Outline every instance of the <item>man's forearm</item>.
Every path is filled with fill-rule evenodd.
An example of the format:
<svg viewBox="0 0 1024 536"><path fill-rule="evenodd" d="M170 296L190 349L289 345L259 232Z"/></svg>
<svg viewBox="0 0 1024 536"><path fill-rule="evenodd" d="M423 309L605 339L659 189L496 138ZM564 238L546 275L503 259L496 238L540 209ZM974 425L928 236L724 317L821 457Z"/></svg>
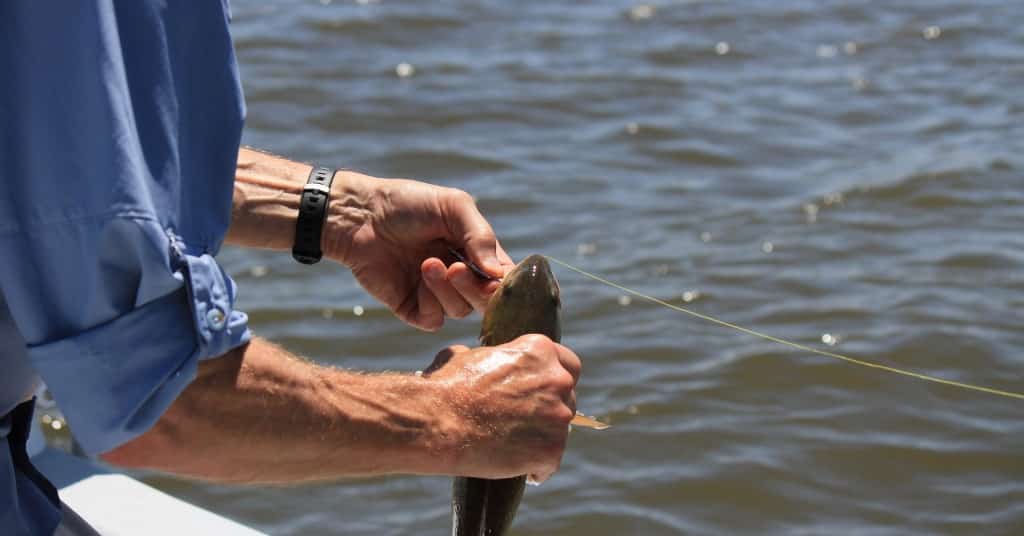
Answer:
<svg viewBox="0 0 1024 536"><path fill-rule="evenodd" d="M150 431L102 457L117 465L153 469L215 481L245 483L280 483L394 473L417 474L451 474L455 462L452 457L457 448L452 415L439 407L444 397L442 385L417 376L398 374L358 374L311 364L264 340L255 338L251 343L224 356L201 363L198 376Z"/></svg>

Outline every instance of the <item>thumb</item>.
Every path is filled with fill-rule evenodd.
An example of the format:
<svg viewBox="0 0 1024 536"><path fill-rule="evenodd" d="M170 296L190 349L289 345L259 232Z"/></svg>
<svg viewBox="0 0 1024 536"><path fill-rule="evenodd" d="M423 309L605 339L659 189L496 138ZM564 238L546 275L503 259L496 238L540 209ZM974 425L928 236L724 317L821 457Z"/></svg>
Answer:
<svg viewBox="0 0 1024 536"><path fill-rule="evenodd" d="M453 217L448 219L448 229L457 249L461 248L466 252L470 260L491 276L500 277L504 274L497 255L498 248L495 233L490 225L479 211L472 197L467 194L463 193L453 197L450 207L450 213Z"/></svg>
<svg viewBox="0 0 1024 536"><path fill-rule="evenodd" d="M422 375L426 377L443 367L454 356L469 350L469 348L463 345L453 345L441 350L435 357L432 363L427 368L422 371Z"/></svg>

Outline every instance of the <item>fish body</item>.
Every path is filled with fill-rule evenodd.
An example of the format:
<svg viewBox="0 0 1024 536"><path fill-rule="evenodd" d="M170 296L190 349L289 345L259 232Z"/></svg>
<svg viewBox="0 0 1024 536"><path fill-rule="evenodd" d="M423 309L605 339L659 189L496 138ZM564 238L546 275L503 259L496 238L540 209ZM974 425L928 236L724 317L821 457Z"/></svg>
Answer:
<svg viewBox="0 0 1024 536"><path fill-rule="evenodd" d="M561 329L559 287L546 258L540 255L532 255L522 261L504 277L500 286L491 297L482 322L480 341L483 345L492 346L509 342L525 334L543 334L555 341L560 341ZM452 503L453 521L452 536L503 536L511 525L524 491L526 480L524 476L496 480L465 477L454 478Z"/></svg>

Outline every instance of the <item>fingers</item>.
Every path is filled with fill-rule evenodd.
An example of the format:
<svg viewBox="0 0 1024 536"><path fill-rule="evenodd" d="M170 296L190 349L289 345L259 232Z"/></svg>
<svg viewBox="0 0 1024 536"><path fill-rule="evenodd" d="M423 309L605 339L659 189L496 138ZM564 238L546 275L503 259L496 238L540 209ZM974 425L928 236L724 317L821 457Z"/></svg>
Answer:
<svg viewBox="0 0 1024 536"><path fill-rule="evenodd" d="M570 349L560 344L555 343L555 347L558 354L558 359L561 364L573 377L574 383L578 381L582 370L582 363L579 357Z"/></svg>
<svg viewBox="0 0 1024 536"><path fill-rule="evenodd" d="M448 280L447 271L442 261L436 258L429 258L421 264L422 279L443 311L444 315L455 318L462 318L472 313L476 305L472 305L464 298L465 294L458 289ZM476 299L477 295L472 297Z"/></svg>
<svg viewBox="0 0 1024 536"><path fill-rule="evenodd" d="M475 415L469 422L474 426L486 423L486 434L473 436L469 444L480 442L479 457L472 460L481 465L459 474L492 478L528 473L536 484L548 479L558 470L567 441L570 422L575 414L577 402L574 388L581 369L579 357L567 348L542 335L532 334L495 347L485 347L472 350L464 357L457 357L461 348L448 349L437 356L430 371L452 360L468 359L467 366L454 367L450 365L436 372L435 379L451 373L469 375L473 378L465 395L478 402L459 407L464 411L486 406L489 411Z"/></svg>
<svg viewBox="0 0 1024 536"><path fill-rule="evenodd" d="M407 309L413 309L408 315L401 315L403 307L399 306L399 317L405 317L408 323L420 329L427 331L435 331L442 326L444 318L444 311L440 303L433 293L423 281L417 287L416 303Z"/></svg>
<svg viewBox="0 0 1024 536"><path fill-rule="evenodd" d="M549 337L539 334L526 334L507 344L525 349L534 353L542 357L553 352L559 363L572 377L574 385L578 380L582 370L582 363L578 355L567 347L553 341Z"/></svg>
<svg viewBox="0 0 1024 536"><path fill-rule="evenodd" d="M532 473L527 476L527 483L536 486L541 484L547 480L553 475L555 471L546 470L542 472L536 473Z"/></svg>
<svg viewBox="0 0 1024 536"><path fill-rule="evenodd" d="M515 266L515 263L512 259L503 248L499 241L496 247L498 260L503 267L505 273L507 273L511 268Z"/></svg>
<svg viewBox="0 0 1024 536"><path fill-rule="evenodd" d="M547 355L547 359L556 358L560 369L555 375L562 375L558 382L553 385L562 401L569 410L565 425L576 413L576 398L575 387L581 374L582 366L581 360L573 351L543 335L535 334L529 334L517 339L509 344L516 345L523 345L524 349L530 351L543 358Z"/></svg>
<svg viewBox="0 0 1024 536"><path fill-rule="evenodd" d="M574 389L569 392L567 398L563 400L567 406L571 411L574 416L577 408L576 401L576 394Z"/></svg>
<svg viewBox="0 0 1024 536"><path fill-rule="evenodd" d="M449 199L448 209L452 217L447 219L448 230L457 247L462 247L475 264L493 277L502 277L506 271L502 268L503 263L499 258L499 247L493 230L477 208L474 200L470 195L459 190L454 190Z"/></svg>
<svg viewBox="0 0 1024 536"><path fill-rule="evenodd" d="M561 439L556 442L552 443L541 449L545 454L544 458L536 460L538 463L536 467L528 473L527 482L533 485L538 485L549 479L559 470L566 446L568 433L568 423L562 428L561 435Z"/></svg>
<svg viewBox="0 0 1024 536"><path fill-rule="evenodd" d="M448 267L445 277L454 289L477 311L482 312L486 309L490 297L501 283L496 281L482 279L463 263L457 262Z"/></svg>

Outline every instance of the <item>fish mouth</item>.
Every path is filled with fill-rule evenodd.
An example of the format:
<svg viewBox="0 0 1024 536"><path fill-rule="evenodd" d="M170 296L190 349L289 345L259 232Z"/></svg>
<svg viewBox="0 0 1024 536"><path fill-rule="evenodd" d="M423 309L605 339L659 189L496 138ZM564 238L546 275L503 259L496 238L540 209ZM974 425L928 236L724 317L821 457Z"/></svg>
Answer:
<svg viewBox="0 0 1024 536"><path fill-rule="evenodd" d="M511 309L531 310L536 312L553 307L557 309L560 305L560 287L545 256L538 254L533 254L523 260L503 278L501 285L495 295L494 299L500 302L500 308L504 310Z"/></svg>
<svg viewBox="0 0 1024 536"><path fill-rule="evenodd" d="M521 264L533 265L537 265L541 264L548 265L546 257L540 254L531 254L522 261L521 260Z"/></svg>
<svg viewBox="0 0 1024 536"><path fill-rule="evenodd" d="M541 279L547 281L555 281L554 277L546 257L540 254L532 254L520 262L513 271L506 275L506 278L519 279Z"/></svg>

